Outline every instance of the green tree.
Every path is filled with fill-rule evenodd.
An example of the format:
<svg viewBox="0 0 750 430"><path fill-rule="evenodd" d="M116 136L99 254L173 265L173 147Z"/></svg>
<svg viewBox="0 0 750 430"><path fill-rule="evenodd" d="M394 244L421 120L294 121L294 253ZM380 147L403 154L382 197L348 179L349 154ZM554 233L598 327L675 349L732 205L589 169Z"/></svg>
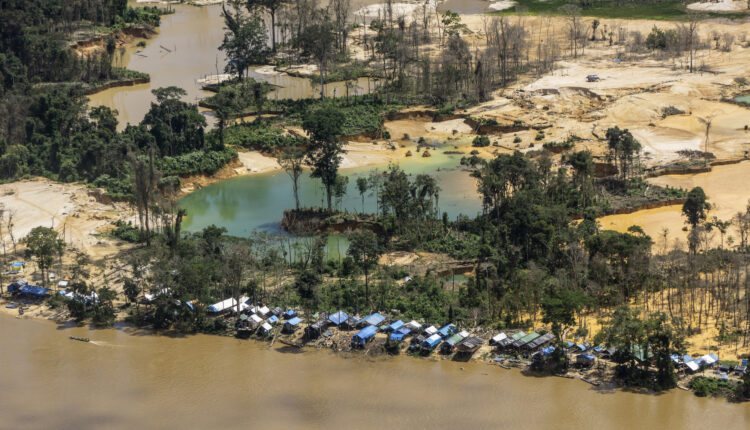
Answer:
<svg viewBox="0 0 750 430"><path fill-rule="evenodd" d="M674 371L674 365L670 355L676 353L680 354L684 353L684 338L668 321L667 315L663 313L654 313L645 323L648 343L655 357L657 371L655 385L655 389L660 390L664 390L673 388L677 386L677 378Z"/></svg>
<svg viewBox="0 0 750 430"><path fill-rule="evenodd" d="M268 11L271 19L271 29L272 51L276 53L276 36L275 32L276 28L276 13L283 3L283 0L247 0L246 6L249 11L251 11L257 8L262 8Z"/></svg>
<svg viewBox="0 0 750 430"><path fill-rule="evenodd" d="M362 230L354 232L349 235L349 246L347 253L363 272L365 276L365 299L369 304L369 274L372 268L376 266L378 259L384 251L380 242L376 234L369 230Z"/></svg>
<svg viewBox="0 0 750 430"><path fill-rule="evenodd" d="M356 183L357 188L362 200L362 212L366 211L365 210L365 195L369 189L370 184L367 178L363 176L357 178Z"/></svg>
<svg viewBox="0 0 750 430"><path fill-rule="evenodd" d="M304 149L298 146L288 146L283 149L281 153L277 156L277 161L289 176L292 180L294 199L295 197L295 209L300 210L299 185L299 179L303 171L306 155Z"/></svg>
<svg viewBox="0 0 750 430"><path fill-rule="evenodd" d="M621 129L616 126L607 130L606 137L609 149L609 155L617 168L622 179L628 179L633 169L633 165L636 157L641 149L641 145L632 135L627 129Z"/></svg>
<svg viewBox="0 0 750 430"><path fill-rule="evenodd" d="M246 75L248 67L254 64L263 64L267 59L267 32L262 19L253 9L247 14L241 9L239 1L233 1L229 4L233 7L229 10L222 4L222 16L224 17L225 31L223 42L218 48L225 52L229 60L225 68L226 72L235 74L239 79L243 79Z"/></svg>
<svg viewBox="0 0 750 430"><path fill-rule="evenodd" d="M54 262L55 257L62 255L64 247L64 241L59 238L57 232L50 228L40 226L32 229L28 235L23 240L27 248L26 253L27 258L34 258L42 273L42 280L43 286L46 286L47 278L47 270Z"/></svg>
<svg viewBox="0 0 750 430"><path fill-rule="evenodd" d="M691 233L688 239L690 251L693 255L696 253L698 245L697 232L698 225L705 221L707 217L707 212L711 207L707 200L707 196L701 187L694 187L688 194L682 208L682 213L686 218L686 222L691 226Z"/></svg>
<svg viewBox="0 0 750 430"><path fill-rule="evenodd" d="M575 317L584 307L588 305L589 299L581 291L566 289L562 289L550 295L542 300L541 306L544 323L551 324L553 334L557 337L558 341L562 341L562 336L568 327L575 324Z"/></svg>
<svg viewBox="0 0 750 430"><path fill-rule="evenodd" d="M343 115L340 110L330 104L309 112L305 115L302 126L309 136L311 143L308 154L309 163L313 168L312 177L320 179L326 190L328 211L333 210L332 202L334 187L338 177L338 171L341 160L341 154L345 152L338 138L342 133L343 127Z"/></svg>
<svg viewBox="0 0 750 430"><path fill-rule="evenodd" d="M313 57L318 64L321 96L322 101L325 97L325 75L328 69L328 66L334 54L337 38L335 32L335 26L326 13L320 11L314 13L312 17L310 18L312 22L302 30L298 37L298 43L302 48L305 53Z"/></svg>

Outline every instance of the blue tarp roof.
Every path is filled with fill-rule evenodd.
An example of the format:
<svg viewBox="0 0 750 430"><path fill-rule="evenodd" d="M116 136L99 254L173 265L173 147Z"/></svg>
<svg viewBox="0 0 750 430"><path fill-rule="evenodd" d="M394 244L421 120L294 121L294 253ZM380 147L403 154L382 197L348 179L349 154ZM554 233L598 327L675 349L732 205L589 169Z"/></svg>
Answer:
<svg viewBox="0 0 750 430"><path fill-rule="evenodd" d="M585 351L589 348L584 344L579 344L575 345L577 349L579 349L581 351Z"/></svg>
<svg viewBox="0 0 750 430"><path fill-rule="evenodd" d="M344 322L348 319L348 315L344 312L340 310L339 311L333 314L328 317L329 320L336 325L339 325Z"/></svg>
<svg viewBox="0 0 750 430"><path fill-rule="evenodd" d="M405 323L401 320L399 320L395 322L386 327L386 331L395 331L401 328Z"/></svg>
<svg viewBox="0 0 750 430"><path fill-rule="evenodd" d="M575 345L572 341L565 341L565 345L568 349L569 348Z"/></svg>
<svg viewBox="0 0 750 430"><path fill-rule="evenodd" d="M302 319L298 317L294 317L286 322L286 324L288 324L292 326L295 326L301 323L302 321Z"/></svg>
<svg viewBox="0 0 750 430"><path fill-rule="evenodd" d="M282 315L286 316L284 317L291 318L297 315L296 311L292 309L289 310Z"/></svg>
<svg viewBox="0 0 750 430"><path fill-rule="evenodd" d="M14 291L14 290L22 294L26 294L40 297L46 295L50 291L48 288L44 288L39 286L28 285L24 285L19 287L17 286L11 290L10 286L8 287L8 291Z"/></svg>
<svg viewBox="0 0 750 430"><path fill-rule="evenodd" d="M194 307L192 303L188 301L189 302L185 302L187 307L191 309L189 310L194 310Z"/></svg>
<svg viewBox="0 0 750 430"><path fill-rule="evenodd" d="M592 355L588 354L578 354L577 357L577 359L583 359L592 361L596 358Z"/></svg>
<svg viewBox="0 0 750 430"><path fill-rule="evenodd" d="M369 325L376 326L378 325L385 320L385 317L376 312L364 318L362 321L367 323Z"/></svg>
<svg viewBox="0 0 750 430"><path fill-rule="evenodd" d="M269 317L267 321L270 323L275 323L279 321L279 318L277 316L273 315L270 317Z"/></svg>
<svg viewBox="0 0 750 430"><path fill-rule="evenodd" d="M432 349L433 348L439 344L442 340L442 339L439 334L435 334L424 340L421 345L424 348Z"/></svg>
<svg viewBox="0 0 750 430"><path fill-rule="evenodd" d="M692 356L688 355L684 355L683 358L683 363L685 363L685 364L694 360Z"/></svg>
<svg viewBox="0 0 750 430"><path fill-rule="evenodd" d="M406 335L407 334L399 332L395 332L390 335L390 340L393 341L402 341L403 339Z"/></svg>
<svg viewBox="0 0 750 430"><path fill-rule="evenodd" d="M12 265L12 267L24 267L25 264L22 262L13 262Z"/></svg>
<svg viewBox="0 0 750 430"><path fill-rule="evenodd" d="M540 351L545 355L548 355L555 351L555 347L553 346L549 346L545 348Z"/></svg>
<svg viewBox="0 0 750 430"><path fill-rule="evenodd" d="M442 337L445 337L455 333L457 331L456 326L452 324L448 324L440 329L438 332Z"/></svg>
<svg viewBox="0 0 750 430"><path fill-rule="evenodd" d="M358 332L354 335L352 339L352 343L365 344L366 340L374 336L377 331L377 327L373 325L369 325Z"/></svg>
<svg viewBox="0 0 750 430"><path fill-rule="evenodd" d="M406 335L410 333L411 333L412 329L411 328L406 326L403 326L396 330L396 333L400 333Z"/></svg>

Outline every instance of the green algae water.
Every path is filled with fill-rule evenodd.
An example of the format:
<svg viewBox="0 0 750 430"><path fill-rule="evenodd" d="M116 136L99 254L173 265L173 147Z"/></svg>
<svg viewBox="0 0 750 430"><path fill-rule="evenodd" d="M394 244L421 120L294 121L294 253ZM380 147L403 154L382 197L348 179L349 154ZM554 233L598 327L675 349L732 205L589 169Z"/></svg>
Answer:
<svg viewBox="0 0 750 430"><path fill-rule="evenodd" d="M231 235L246 237L254 231L263 231L280 234L280 223L284 210L294 208L294 199L291 180L284 171L265 174L243 176L222 181L205 187L181 199L180 206L188 211L184 222L185 230L195 232L213 224L226 228ZM462 154L444 154L437 150L430 158L414 157L403 160L399 165L406 172L413 175L426 173L435 175L440 186L439 205L440 212L446 212L451 220L460 214L475 216L481 209L481 201L476 191L474 179L459 165ZM356 186L356 178L367 175L373 170L385 170L386 165L341 170L349 177L348 192L341 202L340 209L350 212L374 212L376 208L375 197L369 193L365 195L364 207ZM325 205L325 193L319 180L311 178L307 171L300 179L300 204L305 207Z"/></svg>

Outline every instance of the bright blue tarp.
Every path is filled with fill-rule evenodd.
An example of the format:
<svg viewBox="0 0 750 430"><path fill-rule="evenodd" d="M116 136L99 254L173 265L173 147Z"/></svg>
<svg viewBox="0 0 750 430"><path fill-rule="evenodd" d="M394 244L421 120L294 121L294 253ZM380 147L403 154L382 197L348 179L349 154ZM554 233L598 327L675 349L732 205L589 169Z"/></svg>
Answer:
<svg viewBox="0 0 750 430"><path fill-rule="evenodd" d="M370 315L361 320L369 325L376 326L378 325L385 320L385 317L381 315L378 313L374 313Z"/></svg>
<svg viewBox="0 0 750 430"><path fill-rule="evenodd" d="M399 329L403 326L404 326L404 322L401 320L399 320L386 327L386 331L391 332L391 331L395 331Z"/></svg>
<svg viewBox="0 0 750 430"><path fill-rule="evenodd" d="M339 311L329 316L328 318L333 324L338 325L339 325L344 322L348 319L348 315L344 312L340 310Z"/></svg>
<svg viewBox="0 0 750 430"><path fill-rule="evenodd" d="M457 330L455 325L451 324L448 324L440 329L438 332L442 337L446 337L456 333Z"/></svg>
<svg viewBox="0 0 750 430"><path fill-rule="evenodd" d="M361 330L352 337L352 343L363 345L365 344L367 340L375 335L377 331L377 327L373 325L369 325Z"/></svg>

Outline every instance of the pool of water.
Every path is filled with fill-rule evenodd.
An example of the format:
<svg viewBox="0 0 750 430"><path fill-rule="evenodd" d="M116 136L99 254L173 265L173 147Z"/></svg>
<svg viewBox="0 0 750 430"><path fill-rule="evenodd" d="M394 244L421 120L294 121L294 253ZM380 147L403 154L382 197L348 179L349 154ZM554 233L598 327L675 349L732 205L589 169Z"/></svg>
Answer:
<svg viewBox="0 0 750 430"><path fill-rule="evenodd" d="M180 205L188 211L184 223L186 231L198 231L212 224L225 227L231 235L246 237L256 230L278 233L284 210L294 208L294 199L291 180L284 171L237 177L207 186L181 199ZM402 160L400 167L410 174L430 173L435 175L441 188L439 199L440 212L447 212L450 219L454 219L460 214L474 216L481 211L481 201L476 191L475 181L459 165L461 154L444 154L437 149L430 158L415 157ZM375 196L366 195L364 205L356 187L356 178L368 175L373 169L384 170L388 166L379 166L341 170L349 179L348 191L341 203L340 209L350 212L374 212L376 208ZM311 178L307 172L300 179L300 194L301 206L325 206L325 192L319 180Z"/></svg>

